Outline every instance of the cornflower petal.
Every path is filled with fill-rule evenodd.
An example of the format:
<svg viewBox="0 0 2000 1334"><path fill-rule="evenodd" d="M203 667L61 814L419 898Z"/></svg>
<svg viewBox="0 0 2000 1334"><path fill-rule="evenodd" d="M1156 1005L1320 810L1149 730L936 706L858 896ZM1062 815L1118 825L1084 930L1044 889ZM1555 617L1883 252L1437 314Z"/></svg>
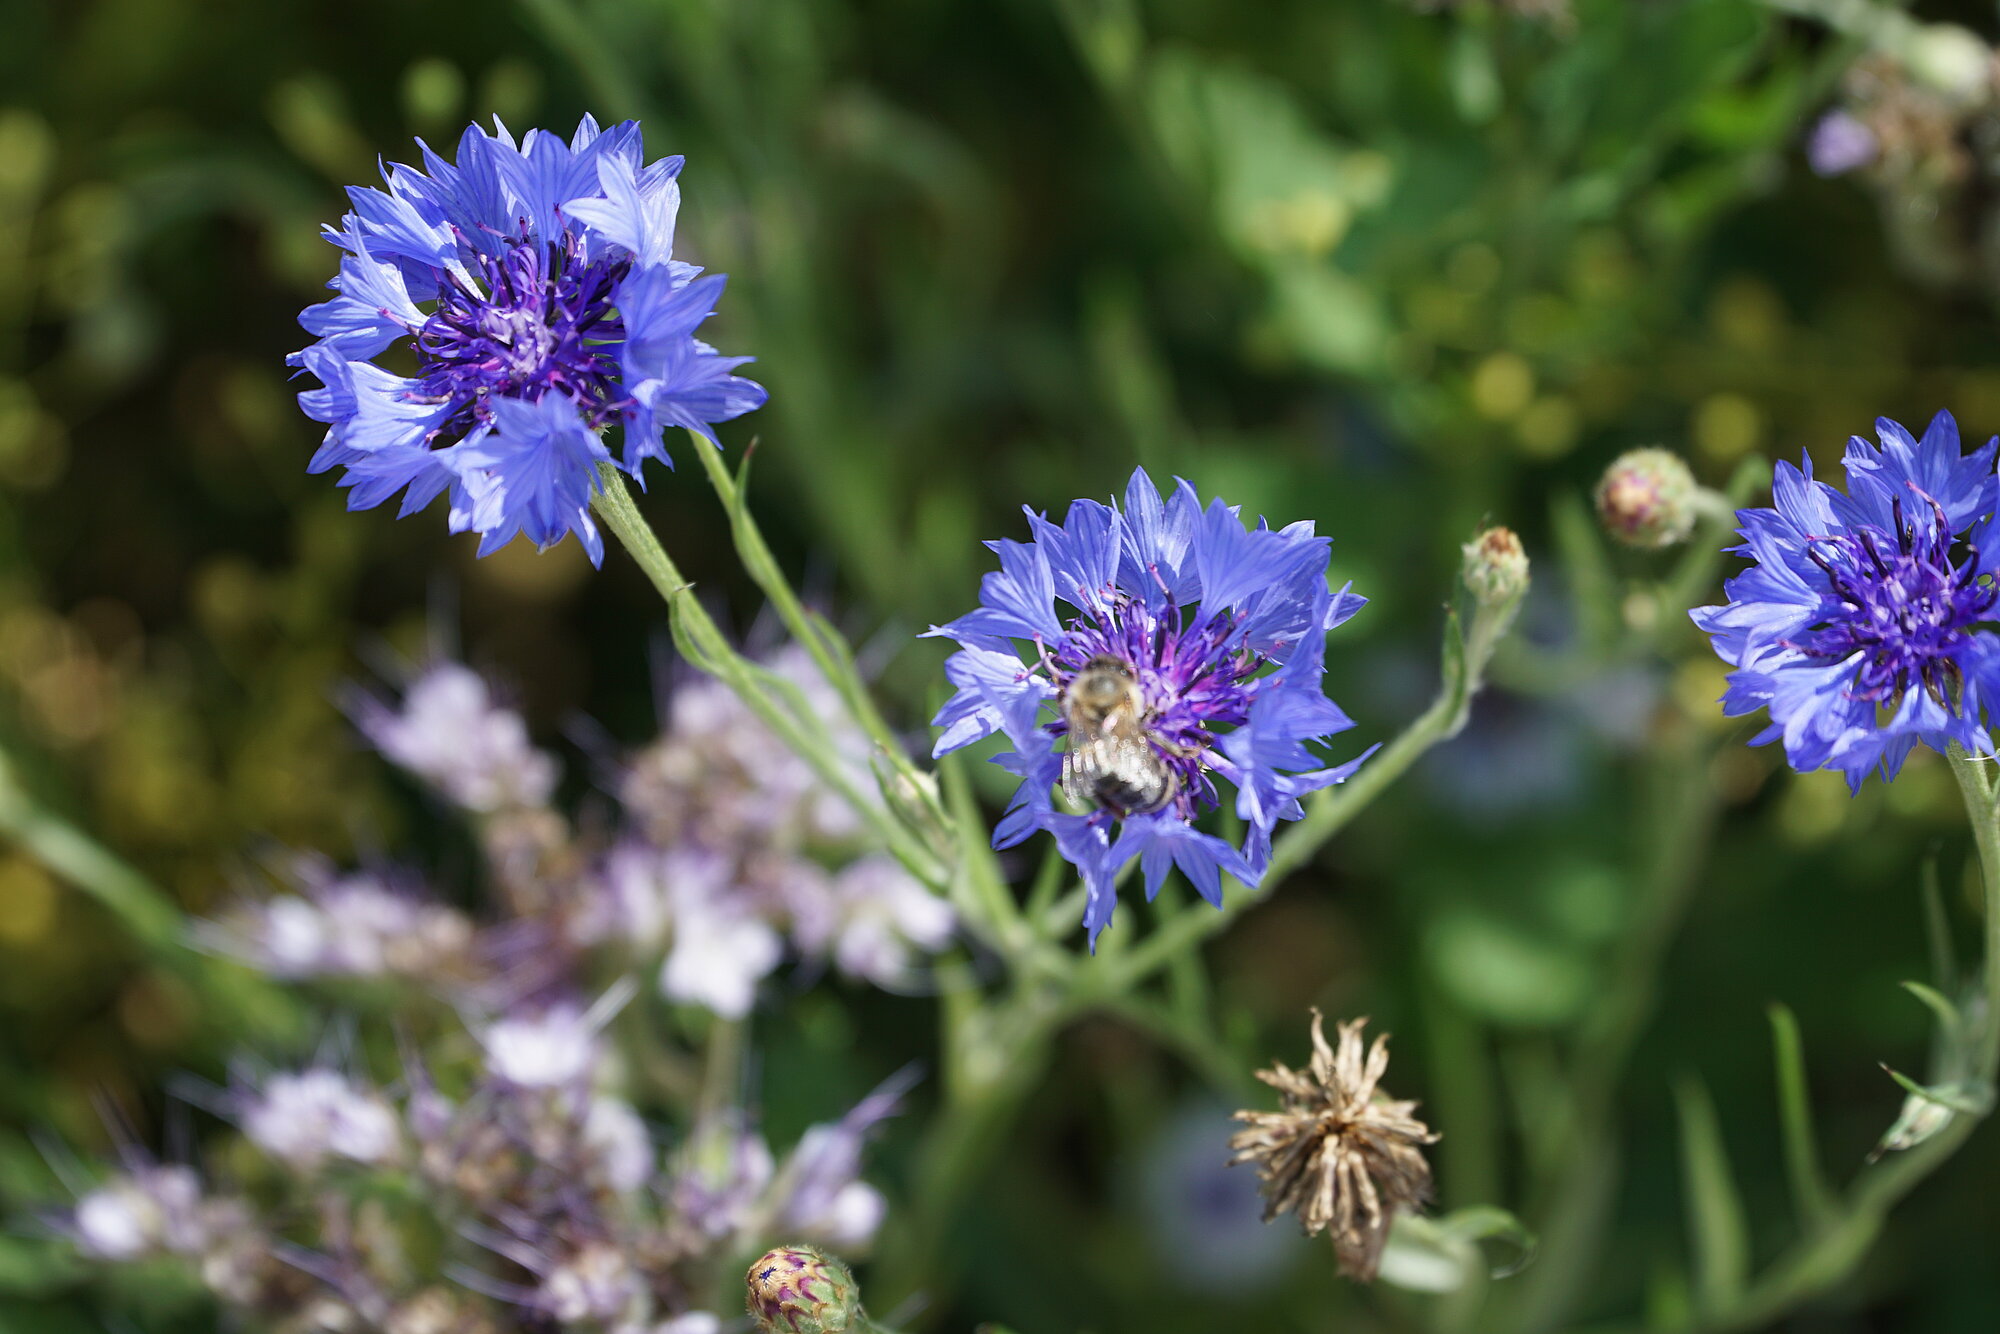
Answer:
<svg viewBox="0 0 2000 1334"><path fill-rule="evenodd" d="M1001 732L1015 747L993 761L1022 779L993 837L1001 849L1047 829L1088 887L1085 922L1093 941L1115 911L1117 875L1138 858L1149 897L1176 866L1205 898L1219 906L1223 873L1254 886L1267 859L1274 824L1301 816L1299 796L1350 775L1359 761L1327 769L1310 748L1353 724L1324 693L1324 631L1363 605L1348 587L1330 594L1325 577L1330 544L1307 524L1246 528L1238 510L1218 500L1204 508L1185 480L1164 496L1141 469L1130 479L1123 509L1086 500L1072 504L1060 525L1030 510L1031 542L991 542L1002 567L982 580L982 606L928 634L953 637L961 646L945 668L955 692L936 717L938 755ZM1070 700L1073 682L1108 663L1129 694L1109 712L1092 713ZM1231 784L1248 829L1240 846L1194 828L1196 819L1222 803L1216 780ZM1120 731L1099 734L1123 770L1089 769L1105 760L1080 760L1072 726L1106 730L1115 711ZM1090 810L1059 810L1052 795L1058 782L1092 798Z"/></svg>
<svg viewBox="0 0 2000 1334"><path fill-rule="evenodd" d="M492 132L468 126L450 163L419 140L422 167L384 166L385 189L353 187L350 212L325 236L345 252L331 299L308 308L300 322L318 341L287 359L323 384L300 395L302 409L330 427L310 470L343 469L352 508L372 507L401 491L405 515L449 491L451 530L480 532L482 556L523 533L544 547L574 533L597 562L603 545L588 511L596 464L615 457L601 437L615 425L623 430L618 465L637 477L647 459L667 460L660 432L672 425L715 439L713 426L763 405L764 389L735 373L749 358L724 356L693 334L714 311L724 280L671 258L682 158L647 163L636 122L601 128L587 116L568 139L537 129L516 140L497 119ZM370 360L407 340L416 354L417 375L393 376Z"/></svg>
<svg viewBox="0 0 2000 1334"><path fill-rule="evenodd" d="M1856 436L1845 453L1846 493L1813 478L1811 461L1775 469L1772 507L1739 511L1740 553L1754 563L1725 583L1726 605L1694 609L1692 619L1732 668L1721 703L1729 716L1766 711L1772 723L1751 744L1782 741L1793 769L1838 768L1855 791L1872 771L1892 779L1915 744L1992 753L1985 717L2000 688L1993 612L1997 600L1989 538L2000 491L1994 472L1996 442L1965 455L1954 419L1940 412L1919 440L1887 418L1877 422L1879 447Z"/></svg>

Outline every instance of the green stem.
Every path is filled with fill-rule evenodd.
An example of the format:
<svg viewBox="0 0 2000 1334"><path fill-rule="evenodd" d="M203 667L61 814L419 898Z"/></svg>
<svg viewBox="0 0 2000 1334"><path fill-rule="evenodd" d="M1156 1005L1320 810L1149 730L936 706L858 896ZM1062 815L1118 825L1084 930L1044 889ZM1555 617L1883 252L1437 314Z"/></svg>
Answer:
<svg viewBox="0 0 2000 1334"><path fill-rule="evenodd" d="M1873 1243L1892 1208L1954 1155L1971 1134L1980 1117L1958 1113L1935 1135L1864 1172L1850 1191L1845 1206L1828 1225L1804 1237L1773 1264L1732 1307L1703 1327L1718 1334L1761 1328L1790 1309L1828 1289L1848 1276ZM1987 771L1990 761L1970 757L1954 744L1948 757L1965 802L1981 867L1985 954L1983 965L1984 1014L1975 1064L1976 1078L1990 1084L2000 1072L2000 968L2000 815Z"/></svg>
<svg viewBox="0 0 2000 1334"><path fill-rule="evenodd" d="M1319 791L1307 800L1305 817L1287 827L1275 842L1269 862L1256 887L1239 887L1217 911L1195 904L1135 944L1108 972L1102 990L1116 995L1230 925L1293 872L1308 863L1329 840L1413 766L1431 747L1456 735L1464 727L1491 654L1512 616L1513 604L1480 607L1462 639L1455 614L1447 628L1443 683L1431 705L1385 748L1362 765L1344 784Z"/></svg>
<svg viewBox="0 0 2000 1334"><path fill-rule="evenodd" d="M777 566L776 560L750 516L738 483L724 464L719 450L697 436L692 443L727 513L736 547L744 565L797 643L805 649L829 685L839 694L850 713L883 753L899 769L913 769L905 751L878 710L849 653L805 607Z"/></svg>
<svg viewBox="0 0 2000 1334"><path fill-rule="evenodd" d="M1633 1050L1656 1006L1659 975L1696 886L1717 805L1708 775L1712 746L1691 737L1692 723L1676 731L1685 741L1649 770L1640 798L1642 827L1650 824L1652 840L1641 848L1644 870L1634 922L1605 968L1606 992L1580 1031L1566 1065L1577 1073L1562 1102L1568 1117L1552 1138L1564 1148L1549 1159L1552 1170L1529 1194L1526 1215L1541 1238L1540 1259L1516 1283L1494 1294L1507 1313L1495 1328L1529 1331L1556 1328L1582 1293L1614 1196L1619 1147L1612 1125L1618 1088Z"/></svg>
<svg viewBox="0 0 2000 1334"><path fill-rule="evenodd" d="M1954 745L1949 756L1952 770L1960 785L1973 831L1982 873L1985 954L1983 962L1985 1010L1976 1070L1980 1079L1991 1082L2000 1074L2000 808L1996 808L1996 794L1988 776L1993 760L1970 757Z"/></svg>
<svg viewBox="0 0 2000 1334"><path fill-rule="evenodd" d="M698 1126L709 1124L727 1109L737 1104L747 1035L747 1021L716 1017L708 1031L702 1072L691 1123Z"/></svg>
<svg viewBox="0 0 2000 1334"><path fill-rule="evenodd" d="M891 1310L921 1292L936 1308L955 1280L953 1225L967 1196L976 1188L1053 1058L1053 1036L1080 1009L1069 989L1059 983L1018 986L1004 1001L990 1007L969 996L945 1008L945 1099L925 1132L913 1196L898 1226L886 1234L870 1280L888 1296Z"/></svg>
<svg viewBox="0 0 2000 1334"><path fill-rule="evenodd" d="M627 549L667 604L675 645L693 666L718 678L872 828L883 843L914 875L936 888L945 886L951 878L935 853L877 802L864 794L832 754L832 746L801 700L795 686L738 654L701 603L634 504L622 474L609 463L600 465L600 485L592 506Z"/></svg>

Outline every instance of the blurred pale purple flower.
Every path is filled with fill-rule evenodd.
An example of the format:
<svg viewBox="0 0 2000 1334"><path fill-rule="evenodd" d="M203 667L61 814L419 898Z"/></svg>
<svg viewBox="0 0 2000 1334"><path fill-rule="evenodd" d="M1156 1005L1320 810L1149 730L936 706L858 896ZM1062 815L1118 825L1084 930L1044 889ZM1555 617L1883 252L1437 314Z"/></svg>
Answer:
<svg viewBox="0 0 2000 1334"><path fill-rule="evenodd" d="M601 1055L597 1018L576 1006L563 1004L540 1011L507 1016L476 1030L488 1073L501 1082L521 1088L568 1088L586 1084Z"/></svg>
<svg viewBox="0 0 2000 1334"><path fill-rule="evenodd" d="M661 738L633 758L621 786L621 798L649 838L666 847L691 837L716 848L748 845L794 849L806 843L851 841L861 830L847 803L821 783L809 765L767 728L727 686L709 676L683 679L670 693ZM788 645L764 659L762 664L802 694L809 713L828 722L832 754L861 788L872 786L868 742L802 649Z"/></svg>
<svg viewBox="0 0 2000 1334"><path fill-rule="evenodd" d="M1867 166L1875 160L1880 150L1878 137L1863 121L1844 109L1835 109L1827 113L1815 124L1808 137L1806 148L1809 164L1815 173L1824 177L1836 176Z"/></svg>
<svg viewBox="0 0 2000 1334"><path fill-rule="evenodd" d="M741 1111L730 1109L696 1125L676 1152L667 1196L672 1215L680 1225L710 1240L733 1237L747 1226L775 1174L775 1159L763 1138L746 1125Z"/></svg>
<svg viewBox="0 0 2000 1334"><path fill-rule="evenodd" d="M707 1312L690 1312L639 1331L638 1334L720 1334L722 1323L718 1316Z"/></svg>
<svg viewBox="0 0 2000 1334"><path fill-rule="evenodd" d="M886 1214L886 1201L873 1187L860 1180L862 1150L872 1128L898 1110L902 1096L917 1079L914 1069L897 1073L864 1098L838 1122L809 1126L778 1170L773 1188L777 1193L774 1214L776 1228L837 1249L858 1250L869 1244Z"/></svg>
<svg viewBox="0 0 2000 1334"><path fill-rule="evenodd" d="M704 676L683 681L671 694L660 739L631 758L618 789L634 835L606 855L574 930L581 941L622 941L639 954L666 950L659 981L667 997L737 1019L751 1011L759 983L781 963L788 944L803 956L829 955L846 974L892 987L909 983L916 953L934 953L949 944L955 923L949 906L890 863L862 856L858 822L849 807L720 683ZM764 664L799 690L819 716L838 721L847 715L802 650L787 646ZM860 789L873 787L867 738L850 722L833 722L833 749Z"/></svg>
<svg viewBox="0 0 2000 1334"><path fill-rule="evenodd" d="M521 715L497 703L484 678L459 662L436 663L410 682L399 709L367 695L356 700L351 711L358 727L386 758L432 786L445 798L473 813L488 814L509 808L545 806L553 792L558 774L554 758L532 746Z"/></svg>
<svg viewBox="0 0 2000 1334"><path fill-rule="evenodd" d="M661 969L660 986L668 998L705 1007L724 1018L741 1019L751 1010L759 981L777 967L783 952L783 941L776 929L739 905L723 900L677 915L673 947Z"/></svg>
<svg viewBox="0 0 2000 1334"><path fill-rule="evenodd" d="M199 937L218 951L243 960L271 976L285 979L325 976L433 976L467 951L473 936L472 922L457 910L420 898L412 886L369 872L341 875L322 858L306 857L295 862L291 877L301 893L239 904L219 920L200 925Z"/></svg>
<svg viewBox="0 0 2000 1334"><path fill-rule="evenodd" d="M187 1254L199 1251L207 1242L208 1234L202 1216L201 1182L192 1169L178 1165L145 1166L115 1177L81 1197L60 1226L88 1257L111 1261L129 1261L161 1253Z"/></svg>
<svg viewBox="0 0 2000 1334"><path fill-rule="evenodd" d="M957 919L949 905L914 878L893 857L872 853L853 862L832 877L828 919L822 938L800 942L810 951L826 950L843 973L891 989L910 984L917 953L932 954L946 948L953 936Z"/></svg>
<svg viewBox="0 0 2000 1334"><path fill-rule="evenodd" d="M620 1248L608 1243L589 1244L546 1269L531 1304L556 1321L568 1324L609 1321L628 1315L646 1299L645 1277Z"/></svg>
<svg viewBox="0 0 2000 1334"><path fill-rule="evenodd" d="M400 1153L401 1139L396 1113L379 1094L338 1070L314 1066L303 1071L273 1074L258 1087L238 1095L237 1114L243 1133L253 1143L297 1172L310 1173L330 1159L344 1159L368 1165L385 1165Z"/></svg>
<svg viewBox="0 0 2000 1334"><path fill-rule="evenodd" d="M592 1099L584 1116L581 1130L583 1145L594 1159L598 1174L607 1186L621 1194L633 1194L653 1179L657 1163L657 1154L646 1125L630 1104L617 1098L599 1096Z"/></svg>

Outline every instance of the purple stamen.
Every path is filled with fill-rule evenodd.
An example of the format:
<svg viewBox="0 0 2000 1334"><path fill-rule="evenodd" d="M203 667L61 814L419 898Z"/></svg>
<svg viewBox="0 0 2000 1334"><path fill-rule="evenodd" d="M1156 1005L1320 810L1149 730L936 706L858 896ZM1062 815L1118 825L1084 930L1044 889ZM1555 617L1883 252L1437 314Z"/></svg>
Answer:
<svg viewBox="0 0 2000 1334"><path fill-rule="evenodd" d="M2000 598L2000 587L1978 575L1979 553L1969 540L1955 544L1941 504L1911 483L1911 488L1929 505L1933 521L1926 531L1906 516L1899 500L1892 503L1893 535L1869 525L1852 534L1809 538L1806 555L1826 576L1832 597L1819 624L1788 645L1829 662L1864 655L1847 695L1858 700L1881 701L1906 691L1914 679L1941 706L1954 707L1964 679L1956 660Z"/></svg>
<svg viewBox="0 0 2000 1334"><path fill-rule="evenodd" d="M555 247L520 244L498 256L473 255L485 292L455 272L442 288L436 309L417 334L422 394L454 405L454 413L434 434L457 434L491 418L490 398L497 395L536 401L552 390L575 400L594 429L613 421L626 397L618 385L617 353L626 333L612 303L616 283L631 267L627 257L584 263L578 238L566 232Z"/></svg>
<svg viewBox="0 0 2000 1334"><path fill-rule="evenodd" d="M1042 646L1043 663L1055 687L1064 691L1075 674L1094 658L1109 655L1131 668L1147 707L1146 735L1157 756L1179 779L1174 809L1178 818L1190 820L1218 803L1209 773L1208 751L1218 734L1209 729L1244 724L1257 689L1251 675L1262 665L1262 658L1232 646L1241 616L1224 613L1194 623L1187 607L1161 616L1139 600L1114 591L1106 599L1103 612L1089 611L1073 619L1062 647L1053 656ZM1047 726L1051 736L1065 735L1068 727L1061 718Z"/></svg>

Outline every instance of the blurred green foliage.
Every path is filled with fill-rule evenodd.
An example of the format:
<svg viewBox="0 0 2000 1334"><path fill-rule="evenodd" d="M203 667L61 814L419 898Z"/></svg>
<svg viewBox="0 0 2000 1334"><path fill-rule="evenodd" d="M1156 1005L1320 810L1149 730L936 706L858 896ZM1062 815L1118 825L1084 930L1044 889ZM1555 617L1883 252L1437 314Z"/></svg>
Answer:
<svg viewBox="0 0 2000 1334"><path fill-rule="evenodd" d="M1530 635L1562 640L1561 509L1624 447L1667 443L1717 485L1743 457L1811 450L1824 463L1880 413L1917 425L1945 407L1975 436L2000 428L2000 338L1978 287L1893 262L1866 189L1806 172L1799 139L1865 41L1751 0L1576 0L1568 23L1474 2L1427 14L1389 0L998 0L523 0L517 5L101 0L7 6L0 62L0 736L22 779L200 910L269 842L353 855L409 842L428 814L348 737L334 694L440 633L513 684L546 737L585 713L629 741L648 729L659 605L616 550L595 575L573 546L476 560L437 515L346 514L333 486L302 471L316 432L291 404L282 360L335 255L315 234L377 161L496 113L514 127L642 116L653 151L688 154L681 250L730 276L724 344L756 352L771 406L724 434L733 452L759 437L752 501L781 556L873 649L897 718L920 737L943 653L908 636L970 603L989 537L1020 532L1016 509L1109 492L1137 461L1282 521L1313 517L1372 606L1336 642L1334 691L1372 743L1416 711L1432 686L1439 603L1461 542L1488 516L1521 528L1539 564ZM1464 738L1215 946L1222 1038L1241 1070L1301 1055L1304 1008L1370 1013L1398 1034L1395 1092L1427 1101L1445 1204L1504 1202L1537 1224L1535 1191L1570 1170L1602 1177L1591 1265L1574 1275L1550 1249L1519 1278L1508 1328L1651 1313L1666 1328L1687 1302L1675 1088L1702 1154L1734 1163L1750 1251L1767 1258L1789 1237L1765 1004L1797 1013L1826 1160L1844 1177L1902 1101L1875 1062L1920 1070L1927 1017L1894 983L1927 974L1917 870L1932 855L1965 930L1957 798L1935 756L1850 801L1836 776L1793 777L1718 716L1719 666L1623 590L1664 570L1636 556L1601 574L1622 616L1595 631L1659 646L1587 681L1554 680L1524 654ZM962 1284L940 1328L998 1318L1025 1330L1401 1329L1413 1298L1340 1287L1322 1250L1301 1241L1255 1290L1185 1290L1136 1201L1151 1144L1203 1085L1172 1051L1105 1019L1080 1027L951 1241ZM211 1073L244 1037L218 1008L29 858L0 851L0 1193L44 1191L47 1171L26 1130L101 1146L106 1105L152 1141L175 1116L156 1092L177 1069ZM1990 1330L2000 1304L1991 1257L2000 1151L1989 1132L1909 1206L1860 1275L1791 1329ZM875 998L852 1012L816 997L761 1039L771 1103L858 1040L892 1063L929 1047L923 1002ZM746 629L756 620L711 494L689 474L653 477L645 506L684 569ZM1602 1002L1643 969L1638 1035L1601 1144L1563 1137L1561 1097ZM98 1328L66 1276L11 1239L0 1252L0 1330ZM1991 5L1937 2L1916 12L1995 34Z"/></svg>

